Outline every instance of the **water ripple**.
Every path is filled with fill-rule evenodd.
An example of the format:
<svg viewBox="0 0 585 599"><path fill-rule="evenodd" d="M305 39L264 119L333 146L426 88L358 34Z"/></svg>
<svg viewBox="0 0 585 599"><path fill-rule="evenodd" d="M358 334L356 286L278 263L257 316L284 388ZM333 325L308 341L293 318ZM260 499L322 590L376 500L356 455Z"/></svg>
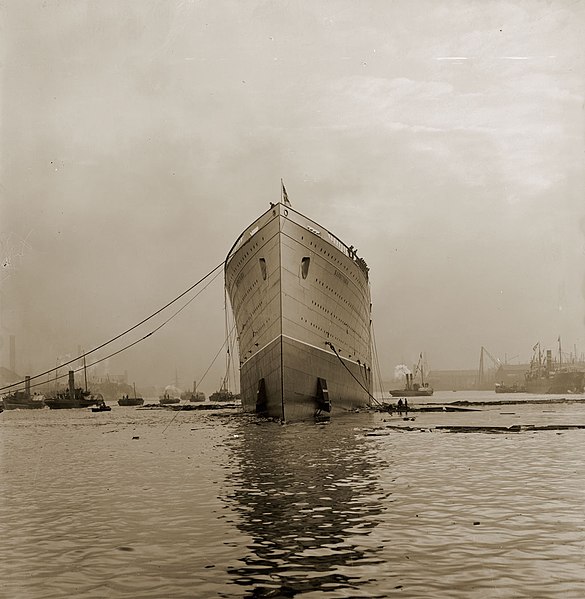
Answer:
<svg viewBox="0 0 585 599"><path fill-rule="evenodd" d="M418 430L388 428L401 423L372 413L349 416L325 426L276 424L241 415L184 412L169 425L169 412L114 409L110 413L31 411L4 412L0 421L1 457L0 517L3 542L0 548L0 595L18 599L81 598L239 597L422 597L467 598L504 597L575 598L585 596L583 565L585 508L584 431L575 430L489 435L461 435L432 431L435 423L497 422L498 413L417 416ZM585 423L585 408L562 406L545 416L541 408L523 406L502 417L526 424L545 422Z"/></svg>

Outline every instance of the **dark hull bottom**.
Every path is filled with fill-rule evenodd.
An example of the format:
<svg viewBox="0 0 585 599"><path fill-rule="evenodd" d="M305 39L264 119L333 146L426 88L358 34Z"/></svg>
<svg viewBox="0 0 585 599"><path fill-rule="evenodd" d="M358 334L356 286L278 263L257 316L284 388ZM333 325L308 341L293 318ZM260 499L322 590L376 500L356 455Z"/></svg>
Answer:
<svg viewBox="0 0 585 599"><path fill-rule="evenodd" d="M145 403L143 399L121 399L119 400L118 401L118 405L121 406L141 406Z"/></svg>
<svg viewBox="0 0 585 599"><path fill-rule="evenodd" d="M525 385L525 389L527 393L549 394L578 393L584 393L584 373L577 371L575 372L562 372L548 378L544 377L539 379L527 379Z"/></svg>
<svg viewBox="0 0 585 599"><path fill-rule="evenodd" d="M45 407L44 401L40 401L26 402L21 403L4 400L4 409L8 410L21 409L41 409Z"/></svg>
<svg viewBox="0 0 585 599"><path fill-rule="evenodd" d="M242 406L245 411L261 413L266 416L288 421L309 420L319 416L333 415L353 410L369 405L369 394L357 381L366 389L371 390L371 372L348 360L341 361L338 357L331 353L286 337L276 339L241 366L241 390Z"/></svg>
<svg viewBox="0 0 585 599"><path fill-rule="evenodd" d="M86 408L96 404L96 401L88 402L69 402L58 400L53 401L49 400L45 400L46 404L51 409L73 409Z"/></svg>
<svg viewBox="0 0 585 599"><path fill-rule="evenodd" d="M410 390L391 390L390 393L392 397L429 397L433 395L433 391L426 391L418 390L420 391Z"/></svg>
<svg viewBox="0 0 585 599"><path fill-rule="evenodd" d="M525 388L525 393L540 394L556 394L575 393L580 394L584 392L583 386L577 387L572 386L568 387L563 385L529 385L527 384Z"/></svg>

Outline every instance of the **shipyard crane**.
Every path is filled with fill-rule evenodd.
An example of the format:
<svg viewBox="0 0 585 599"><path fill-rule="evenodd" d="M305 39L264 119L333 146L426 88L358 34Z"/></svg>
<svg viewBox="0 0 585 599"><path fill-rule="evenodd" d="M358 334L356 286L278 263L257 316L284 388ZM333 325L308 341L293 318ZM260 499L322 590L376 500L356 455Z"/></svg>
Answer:
<svg viewBox="0 0 585 599"><path fill-rule="evenodd" d="M493 357L487 349L483 346L481 346L479 366L477 387L480 388L484 382L484 377L485 373L484 366L484 353L489 357L493 364L496 370L501 366L501 361L498 359Z"/></svg>

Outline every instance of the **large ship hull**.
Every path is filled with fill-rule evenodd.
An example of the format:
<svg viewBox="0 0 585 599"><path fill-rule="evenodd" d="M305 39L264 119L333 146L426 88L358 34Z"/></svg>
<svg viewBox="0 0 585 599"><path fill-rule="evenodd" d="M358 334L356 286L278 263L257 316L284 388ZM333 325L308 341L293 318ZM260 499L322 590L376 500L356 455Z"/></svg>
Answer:
<svg viewBox="0 0 585 599"><path fill-rule="evenodd" d="M572 366L563 366L562 361L562 356L559 336L559 359L558 363L553 360L552 350L547 349L544 357L541 351L540 343L536 344L533 349L534 353L529 369L525 375L525 389L527 393L549 394L584 393L584 385L585 373L581 370L576 369Z"/></svg>
<svg viewBox="0 0 585 599"><path fill-rule="evenodd" d="M525 389L527 393L550 394L577 393L584 393L584 373L580 371L568 371L566 372L558 372L552 373L548 376L537 377L533 378L527 378L525 382Z"/></svg>
<svg viewBox="0 0 585 599"><path fill-rule="evenodd" d="M352 410L369 404L372 384L370 329L370 295L366 263L333 235L289 206L276 204L243 232L226 259L225 280L236 323L240 358L240 390L243 409L283 420L305 420L316 416Z"/></svg>

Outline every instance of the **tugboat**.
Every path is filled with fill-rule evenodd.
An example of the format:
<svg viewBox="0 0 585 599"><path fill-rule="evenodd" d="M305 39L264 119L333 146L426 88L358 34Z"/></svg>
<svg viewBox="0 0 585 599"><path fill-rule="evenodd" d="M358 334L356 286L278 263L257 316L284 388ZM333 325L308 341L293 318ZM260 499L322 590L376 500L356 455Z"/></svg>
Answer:
<svg viewBox="0 0 585 599"><path fill-rule="evenodd" d="M101 400L97 405L97 406L91 408L92 413L93 412L98 412L111 411L111 407L106 404L104 400Z"/></svg>
<svg viewBox="0 0 585 599"><path fill-rule="evenodd" d="M506 385L502 382L495 384L495 393L521 393L526 392L525 386L519 386L516 382L512 385Z"/></svg>
<svg viewBox="0 0 585 599"><path fill-rule="evenodd" d="M134 393L134 397L132 398L125 394L122 398L118 399L118 405L123 406L142 406L144 403L144 398L136 396L136 391L135 384L133 384Z"/></svg>
<svg viewBox="0 0 585 599"><path fill-rule="evenodd" d="M405 373L406 379L406 385L404 389L397 389L388 391L394 397L414 397L418 396L425 397L432 396L434 391L433 389L424 379L423 355L421 352L419 359L419 361L415 368L415 373ZM417 372L420 372L421 378L421 383L414 383L413 379Z"/></svg>
<svg viewBox="0 0 585 599"><path fill-rule="evenodd" d="M164 392L159 398L159 403L162 405L166 405L180 403L180 390L176 386L170 385L166 386Z"/></svg>
<svg viewBox="0 0 585 599"><path fill-rule="evenodd" d="M85 408L98 404L104 400L101 394L94 395L86 388L84 389L75 387L74 375L74 371L70 370L68 381L68 390L63 392L58 392L52 397L46 397L45 404L52 409L62 409Z"/></svg>
<svg viewBox="0 0 585 599"><path fill-rule="evenodd" d="M46 407L42 396L39 397L31 396L30 389L30 376L25 376L25 391L17 390L5 396L2 401L4 409L8 410L19 409L38 409Z"/></svg>
<svg viewBox="0 0 585 599"><path fill-rule="evenodd" d="M210 402L214 403L217 402L233 402L240 399L240 395L234 394L230 391L226 387L222 385L222 387L217 391L211 394L209 397Z"/></svg>
<svg viewBox="0 0 585 599"><path fill-rule="evenodd" d="M185 401L194 402L204 402L206 398L204 393L196 390L196 383L194 380L193 387L193 391L186 391L181 394L181 400Z"/></svg>

